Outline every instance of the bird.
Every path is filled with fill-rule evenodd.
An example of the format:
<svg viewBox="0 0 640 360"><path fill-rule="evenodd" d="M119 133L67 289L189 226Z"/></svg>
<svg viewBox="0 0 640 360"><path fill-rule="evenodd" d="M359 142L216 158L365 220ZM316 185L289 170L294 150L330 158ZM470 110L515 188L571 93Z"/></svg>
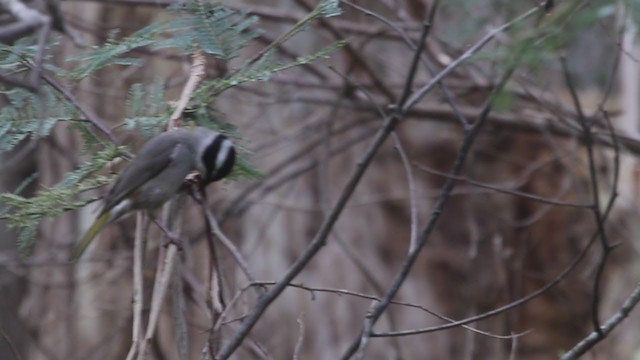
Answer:
<svg viewBox="0 0 640 360"><path fill-rule="evenodd" d="M135 210L152 210L158 208L180 191L186 178L195 171L199 177L201 186L223 179L231 173L236 160L236 152L232 141L224 135L204 127L185 127L161 133L145 143L133 161L128 164L117 178L105 197L101 211L92 225L74 249L71 260L77 260L91 243L98 233L108 224Z"/></svg>

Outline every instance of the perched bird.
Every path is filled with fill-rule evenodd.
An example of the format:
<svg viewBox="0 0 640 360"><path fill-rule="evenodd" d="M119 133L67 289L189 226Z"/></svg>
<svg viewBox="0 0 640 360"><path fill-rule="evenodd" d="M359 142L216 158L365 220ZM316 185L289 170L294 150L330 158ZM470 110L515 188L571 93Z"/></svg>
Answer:
<svg viewBox="0 0 640 360"><path fill-rule="evenodd" d="M220 180L230 174L235 162L235 150L231 141L224 135L203 127L183 128L165 132L153 138L143 145L135 159L123 170L106 196L102 210L73 253L74 260L80 257L96 235L109 223L134 210L149 210L157 208L173 197L180 190L186 177L194 171L198 173L203 186L212 182Z"/></svg>

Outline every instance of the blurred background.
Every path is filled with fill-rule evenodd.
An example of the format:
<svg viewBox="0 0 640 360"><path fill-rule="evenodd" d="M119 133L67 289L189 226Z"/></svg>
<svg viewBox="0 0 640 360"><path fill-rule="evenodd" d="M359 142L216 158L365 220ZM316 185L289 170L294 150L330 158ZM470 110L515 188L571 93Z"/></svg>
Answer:
<svg viewBox="0 0 640 360"><path fill-rule="evenodd" d="M413 95L490 33L493 37L401 116L393 134L382 144L321 248L289 286L270 305L232 359L338 359L358 337L374 300L386 294L418 238L426 240L392 304L375 326L364 357L374 359L556 359L594 331L594 316L603 324L616 313L638 285L638 181L640 70L637 42L638 1L556 1L447 0L357 0L340 2L341 15L317 18L271 53L283 64L299 60L341 40L349 41L314 61L225 88L210 101L208 111L232 133L250 172L208 187L208 203L225 233L240 251L254 277L269 284L279 280L309 246L384 122L396 111L425 22L431 26L412 83ZM0 149L0 191L28 200L64 182L65 175L93 159L100 146L86 147L91 132L105 144L110 141L85 119L92 113L134 154L158 123L143 122L178 99L190 73L191 54L140 44L85 77L62 76L96 60L71 57L93 52L93 45L116 44L146 26L172 19L171 0L64 1L25 4L50 20L53 32L46 34L9 9L22 2L4 1L2 102L7 109L0 117L0 139L20 133L10 119L34 119L24 136ZM32 214L38 226L25 235L26 224L10 220L31 215L16 198L0 197L0 359L125 359L132 343L133 250L135 215L108 226L77 264L65 259L97 213L98 199L109 187L101 184L63 199L79 201L51 216ZM222 325L213 335L208 296L210 257L203 214L192 200L187 200L181 219L185 243L148 352L152 359L209 359L212 346L232 339L259 299L226 247L217 247L223 297L227 304ZM317 0L223 1L228 7L260 20L247 26L257 34L230 59L207 54L206 79L225 79L315 9ZM587 359L640 359L640 313L637 309L583 357ZM58 107L40 105L39 115L22 111L11 90L32 87L54 88L58 100L83 109L78 116L51 115ZM144 320L148 318L156 268L163 260L160 232L152 226L144 268ZM510 305L510 309L462 326L390 338L385 333L434 327ZM28 44L33 60L42 55L42 66L16 71L25 63L8 57ZM131 114L133 87L144 97L161 87L164 95ZM108 176L122 167L111 163L91 173ZM452 179L455 186L443 201L443 186ZM513 303L541 289L545 290L525 303ZM35 71L53 79L60 87L32 75ZM448 176L459 161L465 161L458 175ZM27 26L25 32L14 32L15 24ZM425 232L431 218L436 227Z"/></svg>

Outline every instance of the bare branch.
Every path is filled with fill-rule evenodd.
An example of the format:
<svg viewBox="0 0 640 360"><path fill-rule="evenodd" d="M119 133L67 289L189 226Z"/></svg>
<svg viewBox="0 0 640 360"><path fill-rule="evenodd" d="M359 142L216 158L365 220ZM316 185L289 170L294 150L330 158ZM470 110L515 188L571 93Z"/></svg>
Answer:
<svg viewBox="0 0 640 360"><path fill-rule="evenodd" d="M325 244L326 240L332 229L335 222L338 218L365 171L379 148L394 128L397 123L405 114L409 110L443 78L481 48L500 32L493 30L477 44L471 47L472 52L468 51L463 54L460 59L454 61L431 81L428 86L423 87L418 93L408 99L406 103L399 102L396 106L396 112L386 120L384 126L379 131L363 156L358 162L347 183L332 210L326 218L317 234L304 252L296 261L274 288L262 297L244 320L243 324L237 334L225 344L215 359L226 359L235 351L268 307L316 254ZM536 7L516 19L500 27L500 31L506 30L516 22L525 19L535 13L540 8ZM474 129L479 129L492 108L487 105L475 125ZM462 148L462 154L469 150L472 141L465 141ZM460 169L464 161L464 156L454 167ZM506 76L497 88L502 88L508 77ZM398 290L399 286L390 294L389 302ZM449 190L442 192L447 194L453 189L453 182L451 182ZM427 34L424 30L420 44L424 44L424 38ZM472 136L467 137L471 140L475 137L475 132L471 131ZM436 215L432 221L430 228L435 224ZM444 196L444 201L441 206L445 203L448 196ZM378 316L385 311L383 307ZM418 58L420 51L415 51ZM405 268L407 272L411 264ZM408 81L412 81L410 76Z"/></svg>
<svg viewBox="0 0 640 360"><path fill-rule="evenodd" d="M126 359L130 360L134 359L142 343L144 331L142 320L143 320L144 292L144 278L143 274L144 262L144 256L146 247L147 239L146 235L149 227L149 222L144 220L144 212L137 212L136 227L134 243L133 287L133 313L132 336L132 344Z"/></svg>
<svg viewBox="0 0 640 360"><path fill-rule="evenodd" d="M585 116L577 93L570 76L565 59L563 57L561 60L566 83L571 95L578 116L578 120L583 130L588 159L590 182L593 202L591 207L598 231L598 235L600 239L602 254L599 261L594 281L592 311L592 320L595 330L599 335L604 336L600 328L599 314L600 294L600 285L608 257L613 248L609 243L607 235L604 226L604 218L601 210L598 178L595 161L591 124Z"/></svg>
<svg viewBox="0 0 640 360"><path fill-rule="evenodd" d="M466 320L457 321L431 310L424 306L412 303L400 301L391 301L391 304L401 306L418 309L440 319L456 325L454 327L461 327L484 336L504 340L512 339L523 335L527 333L506 335L499 335L480 330L467 325L465 325L474 321L469 321L464 324L459 323ZM380 297L368 294L343 289L319 287L313 287L301 284L290 283L288 287L296 288L308 291L312 293L332 293L338 295L346 295L364 299L373 300L379 303L382 299ZM275 285L277 282L269 281L263 281L250 284L249 286L254 286ZM393 333L376 333L374 337L384 337L388 336L393 337Z"/></svg>
<svg viewBox="0 0 640 360"><path fill-rule="evenodd" d="M94 113L88 109L67 89L47 73L43 72L41 75L44 81L61 94L62 94L64 98L77 108L86 118L91 124L107 136L111 142L118 145L119 143L108 128L104 125L105 121L100 118Z"/></svg>
<svg viewBox="0 0 640 360"><path fill-rule="evenodd" d="M202 50L198 48L193 55L193 60L188 80L182 90L181 95L176 105L167 125L167 129L171 130L180 127L180 121L182 118L182 114L195 90L198 85L202 80L204 78L205 72L206 59Z"/></svg>
<svg viewBox="0 0 640 360"><path fill-rule="evenodd" d="M467 178L463 176L456 176L432 169L426 167L418 164L415 164L419 169L428 173L433 174L455 180L462 181L475 186L492 190L498 192L516 196L552 205L590 209L592 204L584 204L569 202L548 198L516 190L506 188L503 186L499 186L488 184Z"/></svg>
<svg viewBox="0 0 640 360"><path fill-rule="evenodd" d="M637 287L627 299L619 310L607 321L600 327L597 329L600 331L595 331L581 341L569 351L562 356L560 360L573 360L578 358L586 353L590 349L598 343L605 337L610 334L612 330L616 328L631 312L640 301L640 287Z"/></svg>
<svg viewBox="0 0 640 360"><path fill-rule="evenodd" d="M404 29L398 25L390 21L383 16L372 11L364 8L349 1L342 1L347 5L377 19L398 33L401 38L408 46L412 51L416 51L417 47ZM459 110L459 106L455 101L451 92L448 88L441 80L437 84L444 96L446 101L449 105L461 124L465 128L469 125L465 115ZM435 1L432 6L430 17L427 21L430 26L433 26L436 11L439 5L439 1ZM425 56L421 54L420 59L422 63L432 76L435 74L435 71Z"/></svg>
<svg viewBox="0 0 640 360"><path fill-rule="evenodd" d="M0 0L0 5L6 9L18 19L16 22L0 27L0 42L9 42L14 41L23 36L34 31L37 28L50 21L48 17L35 10L28 7L25 4L18 0Z"/></svg>
<svg viewBox="0 0 640 360"><path fill-rule="evenodd" d="M422 232L414 251L409 253L400 271L396 276L382 301L376 304L365 320L361 334L343 354L342 359L350 359L354 354L359 358L364 358L365 351L375 323L385 311L401 287L412 268L420 252L433 231L455 185L455 180L448 178L443 187L427 225ZM498 83L493 89L480 114L471 127L465 131L465 136L459 149L458 155L453 165L452 174L457 175L461 172L471 147L492 109L494 98L504 87L515 69L516 60L506 71ZM477 51L498 33L494 30L480 40L477 44L473 46L459 58L453 62L439 74L432 79L433 85L424 87L411 97L403 107L409 108L416 103L435 85L434 81L438 81L448 73L447 69L451 69L452 64L459 64L472 55L471 50ZM497 29L506 30L516 22L525 19L538 11L540 7L536 7Z"/></svg>
<svg viewBox="0 0 640 360"><path fill-rule="evenodd" d="M297 318L297 322L299 326L299 335L294 348L294 352L292 358L294 360L299 360L299 356L302 346L304 339L305 331L305 327L303 317L304 319L304 313L301 313L299 317Z"/></svg>
<svg viewBox="0 0 640 360"><path fill-rule="evenodd" d="M363 69L367 74L375 86L385 97L389 102L393 102L396 97L393 93L372 67L370 63L364 58L360 52L356 51L354 47L351 44L347 43L344 48L357 66ZM342 39L347 38L330 22L324 18L320 18L318 21L321 27L325 28L335 39ZM296 2L308 10L313 8L303 0L296 0Z"/></svg>

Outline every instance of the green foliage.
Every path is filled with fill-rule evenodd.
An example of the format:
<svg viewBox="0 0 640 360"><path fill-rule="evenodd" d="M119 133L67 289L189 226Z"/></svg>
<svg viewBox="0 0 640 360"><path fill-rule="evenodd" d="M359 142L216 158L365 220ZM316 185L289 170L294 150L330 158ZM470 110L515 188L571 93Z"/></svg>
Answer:
<svg viewBox="0 0 640 360"><path fill-rule="evenodd" d="M163 79L156 79L152 85L146 88L144 84L136 83L131 86L127 103L127 115L124 121L126 128L139 131L144 137L149 138L159 134L170 118L170 108L164 98L164 89L165 85Z"/></svg>
<svg viewBox="0 0 640 360"><path fill-rule="evenodd" d="M66 174L63 180L51 188L39 190L34 197L28 198L16 194L0 193L0 204L5 205L0 210L0 217L8 220L9 227L19 229L19 235L18 242L20 249L23 253L28 253L33 246L38 225L43 218L49 218L59 216L65 212L83 207L98 199L78 199L79 195L87 191L95 189L109 183L111 178L103 176L89 176L101 169L109 162L120 156L124 148L109 145L104 150L97 152L93 158L82 165L76 170Z"/></svg>
<svg viewBox="0 0 640 360"><path fill-rule="evenodd" d="M0 152L12 150L17 144L31 136L46 137L59 121L72 121L68 129L79 134L83 141L82 154L94 154L91 159L68 174L55 186L37 191L35 196L28 198L20 195L20 190L37 178L35 174L23 183L15 193L0 194L0 219L7 219L10 227L18 229L20 248L26 252L33 246L39 223L44 219L58 216L62 213L80 208L97 199L83 197L86 192L109 183L113 179L97 174L111 161L119 157L126 157L127 150L105 141L96 135L92 125L83 119L80 112L52 88L45 87L39 96L22 89L0 90L7 103L0 110ZM153 23L127 36L121 36L117 30L110 34L105 44L92 47L70 59L66 70L45 60L44 68L72 83L93 75L98 71L112 66L139 67L146 63L146 58L135 50L145 47L147 51L187 55L199 50L224 61L239 58L240 52L256 35L257 18L221 5L201 2L188 2L172 6L166 10L172 14L168 20ZM275 49L296 34L307 29L309 24L320 17L338 15L340 11L338 0L322 0L309 15L296 24L273 44L251 59L237 61L242 67L231 71L223 78L204 81L195 92L183 114L184 123L192 122L221 132L232 138L238 149L239 157L230 179L248 178L255 179L265 175L248 160L251 154L243 145L244 141L238 130L214 109L215 99L224 91L241 84L258 81L268 81L273 74L326 57L346 42L336 42L312 54L302 56L289 63L279 59ZM148 138L156 135L164 129L174 109L165 96L166 85L163 79L156 79L152 84L133 84L127 95L125 120L117 127L137 132ZM35 55L34 41L24 40L12 45L0 45L0 69L12 74L28 71L27 60Z"/></svg>
<svg viewBox="0 0 640 360"><path fill-rule="evenodd" d="M56 189L74 189L77 185L81 183L94 173L102 169L104 166L117 158L121 157L126 148L109 144L102 150L97 152L90 161L84 163L77 169L66 174L65 175L62 181L55 186Z"/></svg>
<svg viewBox="0 0 640 360"><path fill-rule="evenodd" d="M42 218L59 216L65 212L83 207L96 199L86 200L74 200L75 195L102 186L110 181L107 177L94 177L80 183L75 188L53 188L41 191L36 196L29 198L7 193L0 193L0 203L6 206L0 212L0 219L4 218L8 220L9 227L19 229L18 243L22 252L28 252L31 248L34 242L38 226Z"/></svg>
<svg viewBox="0 0 640 360"><path fill-rule="evenodd" d="M103 46L94 46L91 51L67 59L71 61L81 62L85 65L80 65L70 72L58 71L58 76L65 76L74 79L80 79L84 78L98 70L113 65L141 65L142 61L139 59L122 57L123 55L137 48L153 44L156 33L165 27L166 23L157 23L146 27L119 41L111 39Z"/></svg>
<svg viewBox="0 0 640 360"><path fill-rule="evenodd" d="M177 48L184 53L190 53L197 47L207 53L228 61L238 55L238 51L246 46L248 42L256 36L255 32L250 29L258 20L256 16L247 17L246 12L232 10L219 4L205 4L201 2L189 2L174 5L168 9L182 15L167 23L166 32L172 35L154 44L153 49L170 48ZM203 31L192 31L197 28Z"/></svg>
<svg viewBox="0 0 640 360"><path fill-rule="evenodd" d="M10 90L0 90L0 94L2 94L8 103L0 109L0 152L10 151L19 143L30 136L36 135L41 137L46 136L50 133L56 123L60 121L72 120L78 116L76 110L66 102L60 98L51 90L45 90L41 98L25 89L15 88Z"/></svg>
<svg viewBox="0 0 640 360"><path fill-rule="evenodd" d="M68 73L60 71L60 75L66 76L74 79L82 79L102 68L113 65L139 66L143 64L142 59L124 56L137 48L149 46L152 50L169 49L174 49L183 54L191 53L198 48L209 54L225 60L229 60L237 56L239 50L245 47L249 41L255 37L256 33L249 28L257 22L257 17L247 17L245 13L227 8L219 4L203 4L199 3L192 3L176 4L168 9L176 15L173 19L151 24L120 40L109 40L105 45L93 47L91 51L75 56L68 60L84 63Z"/></svg>
<svg viewBox="0 0 640 360"><path fill-rule="evenodd" d="M25 72L29 69L27 65L26 60L34 57L38 47L28 38L17 41L14 45L0 44L0 69L2 69L4 73L15 75Z"/></svg>
<svg viewBox="0 0 640 360"><path fill-rule="evenodd" d="M295 61L288 63L282 63L274 60L274 54L271 50L265 54L256 62L245 67L244 71L235 73L226 78L209 80L203 83L194 96L194 100L204 97L213 97L210 95L217 95L226 90L244 83L260 81L268 81L272 75L292 68L298 66L310 63L328 57L329 55L347 44L347 40L341 40L334 43L310 55L298 57Z"/></svg>

